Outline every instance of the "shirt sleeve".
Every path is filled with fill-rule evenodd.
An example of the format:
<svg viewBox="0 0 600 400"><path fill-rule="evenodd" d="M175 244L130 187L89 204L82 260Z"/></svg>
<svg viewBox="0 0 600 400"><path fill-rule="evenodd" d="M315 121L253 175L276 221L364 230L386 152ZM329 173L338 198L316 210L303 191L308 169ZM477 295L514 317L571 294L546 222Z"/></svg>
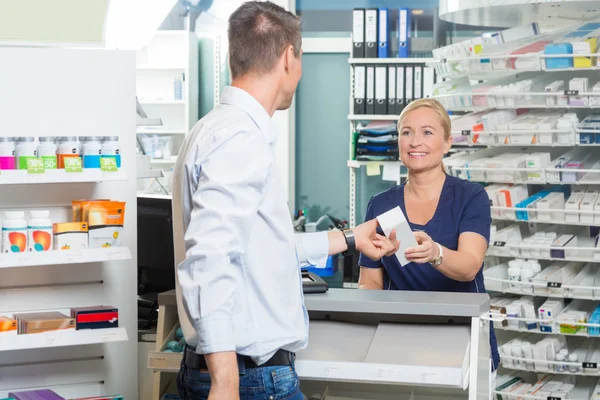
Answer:
<svg viewBox="0 0 600 400"><path fill-rule="evenodd" d="M233 310L233 296L240 281L242 272L234 261L242 257L246 250L251 229L258 214L258 208L264 196L272 161L268 145L260 135L239 131L200 162L192 159L185 164L185 179L190 180L190 187L196 187L192 194L192 208L188 227L185 233L186 258L177 268L184 308L198 335L199 340L196 351L201 354L236 350L232 318Z"/></svg>
<svg viewBox="0 0 600 400"><path fill-rule="evenodd" d="M472 197L466 202L459 224L459 235L465 232L472 232L481 235L488 243L490 238L491 218L491 214L489 198L483 187L480 187Z"/></svg>
<svg viewBox="0 0 600 400"><path fill-rule="evenodd" d="M373 268L382 268L383 266L380 260L376 261L373 260L361 253L359 257L359 263L358 263L360 267ZM366 213L365 218L365 222L369 221L375 218L373 210L373 199L372 197L368 204Z"/></svg>
<svg viewBox="0 0 600 400"><path fill-rule="evenodd" d="M307 233L294 235L296 251L299 266L302 268L309 266L313 266L319 268L325 268L329 254L329 246L328 231L323 232Z"/></svg>

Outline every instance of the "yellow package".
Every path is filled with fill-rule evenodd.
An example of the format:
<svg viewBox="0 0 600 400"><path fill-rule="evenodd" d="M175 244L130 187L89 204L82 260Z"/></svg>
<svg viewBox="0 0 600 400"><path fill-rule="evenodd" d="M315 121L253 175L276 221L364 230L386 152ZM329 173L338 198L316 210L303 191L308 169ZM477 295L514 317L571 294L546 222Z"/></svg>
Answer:
<svg viewBox="0 0 600 400"><path fill-rule="evenodd" d="M103 202L99 203L95 203L84 206L84 214L87 213L89 228L89 248L95 248L119 247L123 245L122 236L124 227L125 207L125 202Z"/></svg>
<svg viewBox="0 0 600 400"><path fill-rule="evenodd" d="M72 208L73 222L84 222L83 215L83 206L90 203L97 202L107 202L111 200L107 199L99 199L97 200L73 200L72 203Z"/></svg>
<svg viewBox="0 0 600 400"><path fill-rule="evenodd" d="M90 207L95 206L101 206L108 207L111 202L110 200L89 200L87 201L83 201L80 203L81 209L81 222L89 222L89 213Z"/></svg>
<svg viewBox="0 0 600 400"><path fill-rule="evenodd" d="M88 248L88 224L84 222L71 222L67 223L53 223L53 236L54 250L76 250Z"/></svg>
<svg viewBox="0 0 600 400"><path fill-rule="evenodd" d="M16 333L17 329L17 325L16 320L12 319L13 318L4 317L0 316L0 333L13 331Z"/></svg>

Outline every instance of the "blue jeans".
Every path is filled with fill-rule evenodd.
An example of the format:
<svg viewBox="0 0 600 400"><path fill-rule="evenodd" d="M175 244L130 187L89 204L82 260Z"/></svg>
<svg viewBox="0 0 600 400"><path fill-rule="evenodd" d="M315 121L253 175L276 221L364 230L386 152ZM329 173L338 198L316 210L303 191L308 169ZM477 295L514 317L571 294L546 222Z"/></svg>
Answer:
<svg viewBox="0 0 600 400"><path fill-rule="evenodd" d="M299 388L299 379L293 366L274 366L246 369L242 366L240 369L240 400L303 400L304 398ZM211 385L210 375L199 370L190 368L182 363L180 371L177 379L178 390L183 400L207 400Z"/></svg>

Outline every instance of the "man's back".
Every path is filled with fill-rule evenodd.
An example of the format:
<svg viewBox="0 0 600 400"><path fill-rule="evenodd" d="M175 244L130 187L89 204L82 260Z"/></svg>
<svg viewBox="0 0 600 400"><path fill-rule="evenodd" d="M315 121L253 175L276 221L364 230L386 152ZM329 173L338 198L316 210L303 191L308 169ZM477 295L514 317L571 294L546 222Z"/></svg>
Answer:
<svg viewBox="0 0 600 400"><path fill-rule="evenodd" d="M293 228L279 174L275 165L272 147L276 138L276 130L270 117L257 101L241 89L227 87L219 106L196 124L181 148L173 177L173 215L176 264L179 268L177 290L179 313L188 343L198 346L197 351L204 354L221 351L231 351L250 356L257 362L266 361L280 348L297 352L305 343L307 335L298 262L295 251ZM192 320L188 320L183 304Z"/></svg>

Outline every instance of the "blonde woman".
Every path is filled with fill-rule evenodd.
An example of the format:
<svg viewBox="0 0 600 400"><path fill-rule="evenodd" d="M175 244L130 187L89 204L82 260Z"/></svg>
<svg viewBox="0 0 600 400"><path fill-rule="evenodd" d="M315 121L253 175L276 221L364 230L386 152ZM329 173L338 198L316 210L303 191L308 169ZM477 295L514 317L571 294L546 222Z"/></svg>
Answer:
<svg viewBox="0 0 600 400"><path fill-rule="evenodd" d="M490 233L491 218L488 195L481 185L446 175L442 161L443 157L450 149L452 141L450 120L446 111L438 101L431 99L421 99L412 102L402 111L398 123L400 161L408 168L408 178L406 182L373 197L368 204L365 220L370 220L397 206L401 208L408 220L419 245L406 250L406 256L410 263L401 268L395 256L385 257L377 262L361 254L359 261L360 268L359 289L371 289L485 293L482 269ZM497 370L499 359L495 335L492 328L491 337L492 369Z"/></svg>

